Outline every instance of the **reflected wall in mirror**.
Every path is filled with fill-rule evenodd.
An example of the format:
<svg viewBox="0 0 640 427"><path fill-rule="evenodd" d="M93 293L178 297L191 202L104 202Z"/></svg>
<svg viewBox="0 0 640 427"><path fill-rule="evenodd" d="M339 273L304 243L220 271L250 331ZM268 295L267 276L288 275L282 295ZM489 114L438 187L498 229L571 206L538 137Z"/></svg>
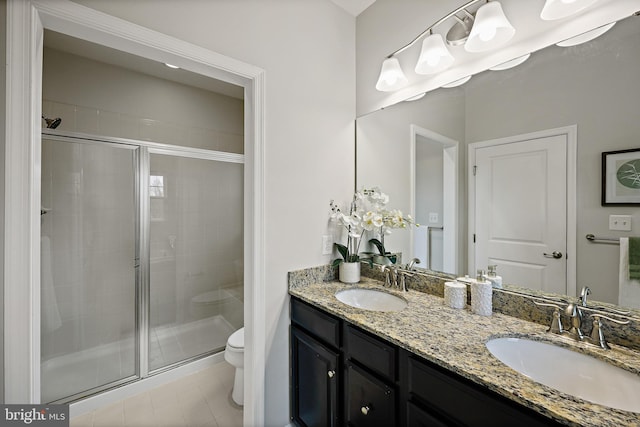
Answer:
<svg viewBox="0 0 640 427"><path fill-rule="evenodd" d="M527 61L515 68L501 71L485 71L459 87L432 91L420 100L403 102L357 119L357 186L381 186L399 208L416 216L416 221L424 226L440 226L446 218L457 225L455 260L448 260L449 268L435 264L436 254L431 254L432 268L455 274L475 274L475 269L486 269L487 264L499 264L498 271L505 282L555 292L557 288L546 288L532 277L546 275L538 259L525 260L537 273L530 272L531 283L519 283L510 262L494 255L477 261L473 237L486 239L487 232L476 228L476 184L470 159L478 154L477 148L558 134L570 142L559 156L568 156L561 166L548 166L552 173L567 166L567 172L561 171L568 183L556 203L542 196L534 198L528 178L537 174L540 170L523 160L521 166L503 176L500 197L503 201L516 200L511 196L526 194L522 199L539 211L547 213L560 202L567 211L561 214L569 227L566 231L536 232L565 234L567 247L538 250L537 257L553 256L555 251L562 254L561 262L566 263L564 293L575 296L576 290L589 285L595 299L625 306L638 306L638 302L619 300L620 247L616 244L599 244L585 239L586 234L612 238L640 235L640 212L634 207L604 207L600 205L601 179L600 161L602 152L640 147L640 83L636 80L640 73L640 17L631 17L617 23L607 34L587 43L570 47L551 46L533 53ZM458 193L441 190L443 158L442 154L422 156L435 144L419 134L416 128L458 143L457 162L459 166L453 187ZM421 240L416 233L397 233L389 237L387 246L392 250L403 252L403 259L410 259L416 252L414 245ZM492 211L489 223L531 230L536 224L518 225L517 210ZM631 215L632 232L609 230L609 215ZM442 192L455 200L456 211L445 214L436 195ZM433 231L431 246L432 252L437 252L442 234ZM536 160L546 165L559 159L557 154L548 154ZM496 195L490 193L483 201L490 212ZM510 235L504 233L503 240L509 240ZM575 148L571 146L571 138L575 138ZM539 236L527 237L535 241Z"/></svg>

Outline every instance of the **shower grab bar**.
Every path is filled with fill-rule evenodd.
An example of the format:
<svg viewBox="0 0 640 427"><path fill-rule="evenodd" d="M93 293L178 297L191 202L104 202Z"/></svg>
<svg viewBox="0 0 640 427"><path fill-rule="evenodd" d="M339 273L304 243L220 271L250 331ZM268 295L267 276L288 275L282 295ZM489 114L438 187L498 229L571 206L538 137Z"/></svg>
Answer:
<svg viewBox="0 0 640 427"><path fill-rule="evenodd" d="M430 270L431 268L431 264L432 236L432 232L434 229L437 230L443 230L443 227L435 227L427 226L427 249L426 264L426 268Z"/></svg>
<svg viewBox="0 0 640 427"><path fill-rule="evenodd" d="M587 240L593 243L602 243L615 244L619 244L619 238L605 237L596 237L596 236L592 234L588 234L585 236Z"/></svg>

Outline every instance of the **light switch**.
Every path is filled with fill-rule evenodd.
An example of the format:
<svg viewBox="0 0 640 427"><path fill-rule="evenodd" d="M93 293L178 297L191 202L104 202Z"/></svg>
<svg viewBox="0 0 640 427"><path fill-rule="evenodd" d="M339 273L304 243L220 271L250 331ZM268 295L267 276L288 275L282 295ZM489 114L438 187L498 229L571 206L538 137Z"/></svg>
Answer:
<svg viewBox="0 0 640 427"><path fill-rule="evenodd" d="M626 231L631 231L631 215L609 215L609 230Z"/></svg>
<svg viewBox="0 0 640 427"><path fill-rule="evenodd" d="M333 237L330 235L323 235L322 238L322 254L325 255L331 254L333 250Z"/></svg>
<svg viewBox="0 0 640 427"><path fill-rule="evenodd" d="M429 222L432 223L437 223L438 221L438 217L439 217L438 213L431 212L430 214L429 212Z"/></svg>

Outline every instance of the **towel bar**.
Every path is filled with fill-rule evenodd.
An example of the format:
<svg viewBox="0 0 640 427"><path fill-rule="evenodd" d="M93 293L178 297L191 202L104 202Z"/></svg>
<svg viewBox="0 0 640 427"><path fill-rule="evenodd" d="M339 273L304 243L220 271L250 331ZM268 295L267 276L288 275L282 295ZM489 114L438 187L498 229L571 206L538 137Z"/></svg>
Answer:
<svg viewBox="0 0 640 427"><path fill-rule="evenodd" d="M584 237L586 237L586 239L593 243L604 243L615 244L619 244L619 238L603 237L597 237L592 234L588 234Z"/></svg>

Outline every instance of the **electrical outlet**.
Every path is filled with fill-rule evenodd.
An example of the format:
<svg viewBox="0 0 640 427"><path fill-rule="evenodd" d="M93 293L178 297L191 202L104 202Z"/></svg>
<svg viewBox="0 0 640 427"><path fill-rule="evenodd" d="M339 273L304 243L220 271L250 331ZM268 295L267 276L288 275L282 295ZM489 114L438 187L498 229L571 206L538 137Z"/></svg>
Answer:
<svg viewBox="0 0 640 427"><path fill-rule="evenodd" d="M439 217L438 213L431 212L430 214L429 212L429 222L432 223L437 223L439 219Z"/></svg>
<svg viewBox="0 0 640 427"><path fill-rule="evenodd" d="M324 255L328 255L332 253L333 251L333 237L330 235L323 235L322 238L322 254Z"/></svg>
<svg viewBox="0 0 640 427"><path fill-rule="evenodd" d="M631 215L609 215L609 230L626 231L631 231Z"/></svg>

